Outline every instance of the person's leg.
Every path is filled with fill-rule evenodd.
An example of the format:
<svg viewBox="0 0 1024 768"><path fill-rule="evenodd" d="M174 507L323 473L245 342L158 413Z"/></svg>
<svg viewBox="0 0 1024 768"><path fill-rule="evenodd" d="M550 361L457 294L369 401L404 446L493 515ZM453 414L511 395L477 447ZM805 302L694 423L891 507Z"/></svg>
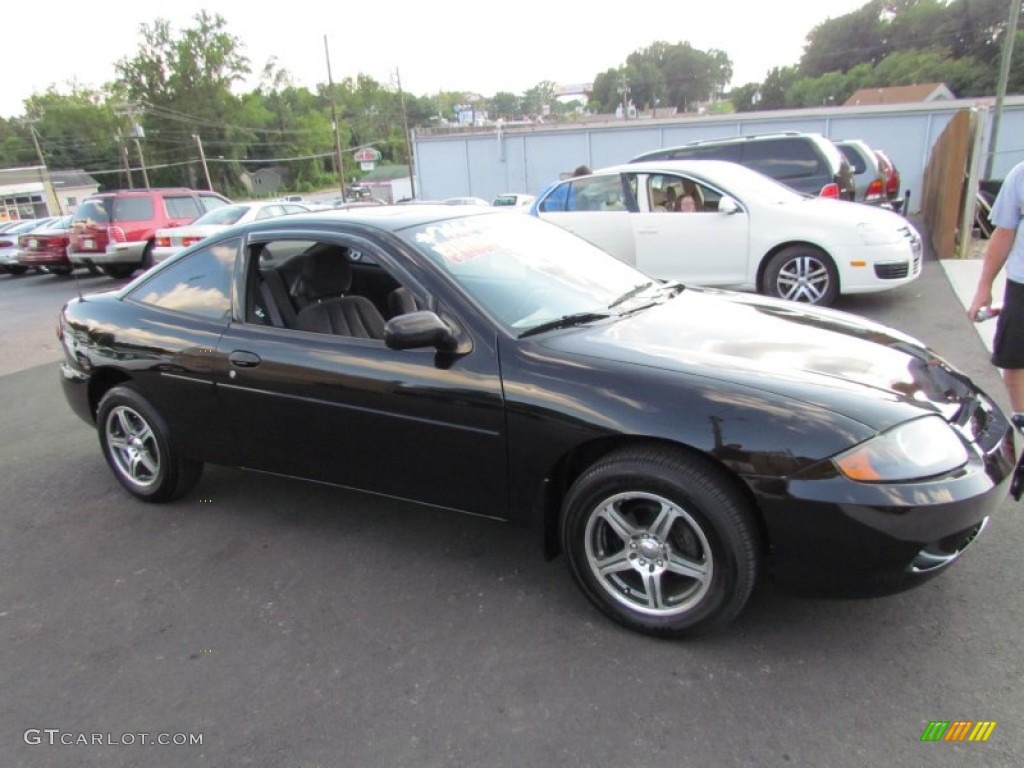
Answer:
<svg viewBox="0 0 1024 768"><path fill-rule="evenodd" d="M1024 369L1004 369L1003 374L1004 384L1010 400L1011 407L1014 413L1024 413Z"/></svg>

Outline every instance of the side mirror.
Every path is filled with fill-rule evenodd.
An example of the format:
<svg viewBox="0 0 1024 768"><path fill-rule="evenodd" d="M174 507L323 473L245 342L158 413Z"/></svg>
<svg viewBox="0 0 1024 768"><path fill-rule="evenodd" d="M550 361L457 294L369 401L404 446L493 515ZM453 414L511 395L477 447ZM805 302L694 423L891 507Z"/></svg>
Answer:
<svg viewBox="0 0 1024 768"><path fill-rule="evenodd" d="M731 197L726 195L721 198L718 205L718 212L726 214L734 214L742 211L736 200Z"/></svg>
<svg viewBox="0 0 1024 768"><path fill-rule="evenodd" d="M417 311L396 316L386 322L384 330L384 339L388 348L399 350L433 347L440 351L452 352L457 350L458 342L449 326L444 323L438 315L431 311Z"/></svg>

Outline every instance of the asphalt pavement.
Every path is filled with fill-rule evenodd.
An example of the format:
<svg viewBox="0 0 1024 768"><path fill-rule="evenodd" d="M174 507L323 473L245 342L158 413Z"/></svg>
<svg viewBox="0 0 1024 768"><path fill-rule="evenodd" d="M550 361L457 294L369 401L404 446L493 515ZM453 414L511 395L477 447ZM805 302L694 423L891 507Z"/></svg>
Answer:
<svg viewBox="0 0 1024 768"><path fill-rule="evenodd" d="M170 505L148 506L122 492L101 458L95 433L71 414L59 390L53 330L57 307L77 289L71 279L0 277L0 466L0 768L66 766L448 767L561 766L1019 766L1024 747L1021 642L1024 620L1019 556L1024 527L1019 506L1007 499L989 529L947 574L909 593L863 601L798 600L765 585L728 631L694 641L664 642L625 631L597 614L576 590L561 559L544 562L532 535L498 524L309 484L210 466L194 492ZM891 292L843 299L838 307L895 326L926 342L1006 404L999 378L988 362L985 341L963 311L979 267L929 261L920 280ZM987 743L921 742L930 721L995 721ZM83 278L87 290L110 286L106 278Z"/></svg>

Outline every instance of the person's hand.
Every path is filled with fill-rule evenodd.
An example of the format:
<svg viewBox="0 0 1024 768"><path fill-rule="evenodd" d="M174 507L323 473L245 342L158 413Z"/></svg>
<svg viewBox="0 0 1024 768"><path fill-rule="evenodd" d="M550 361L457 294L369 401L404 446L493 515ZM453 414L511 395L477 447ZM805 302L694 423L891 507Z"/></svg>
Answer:
<svg viewBox="0 0 1024 768"><path fill-rule="evenodd" d="M992 297L991 290L979 288L977 291L971 304L967 311L967 315L970 321L974 322L978 312L982 307L990 308L992 303Z"/></svg>

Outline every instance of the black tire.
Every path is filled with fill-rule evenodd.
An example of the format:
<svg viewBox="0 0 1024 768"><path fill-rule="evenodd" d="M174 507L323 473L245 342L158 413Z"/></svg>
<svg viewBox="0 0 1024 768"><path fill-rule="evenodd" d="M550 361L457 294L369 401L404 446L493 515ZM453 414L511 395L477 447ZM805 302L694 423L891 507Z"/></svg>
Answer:
<svg viewBox="0 0 1024 768"><path fill-rule="evenodd" d="M563 503L561 532L562 544L573 577L589 600L608 617L633 630L664 637L695 635L724 627L742 611L757 581L760 565L757 531L750 505L724 471L706 459L660 447L620 450L595 463L574 482Z"/></svg>
<svg viewBox="0 0 1024 768"><path fill-rule="evenodd" d="M784 248L771 258L765 270L763 291L766 295L820 306L832 306L839 293L839 274L831 257L816 247L804 245L795 245Z"/></svg>
<svg viewBox="0 0 1024 768"><path fill-rule="evenodd" d="M100 271L105 275L114 279L123 279L132 275L136 269L136 267L129 265L106 265L100 267Z"/></svg>
<svg viewBox="0 0 1024 768"><path fill-rule="evenodd" d="M192 488L200 478L203 465L199 462L182 458L176 449L168 427L154 407L135 389L128 384L110 389L101 400L97 414L97 427L101 446L105 459L119 482L133 495L147 502L165 502L179 497Z"/></svg>
<svg viewBox="0 0 1024 768"><path fill-rule="evenodd" d="M10 274L15 275L22 275L26 273L29 267L18 265L16 266L10 266L7 268Z"/></svg>
<svg viewBox="0 0 1024 768"><path fill-rule="evenodd" d="M143 251L140 264L140 270L145 271L153 266L153 255L152 257L153 246L152 242L148 242Z"/></svg>
<svg viewBox="0 0 1024 768"><path fill-rule="evenodd" d="M72 272L72 268L68 267L48 267L48 272L53 275L60 276L69 276Z"/></svg>

